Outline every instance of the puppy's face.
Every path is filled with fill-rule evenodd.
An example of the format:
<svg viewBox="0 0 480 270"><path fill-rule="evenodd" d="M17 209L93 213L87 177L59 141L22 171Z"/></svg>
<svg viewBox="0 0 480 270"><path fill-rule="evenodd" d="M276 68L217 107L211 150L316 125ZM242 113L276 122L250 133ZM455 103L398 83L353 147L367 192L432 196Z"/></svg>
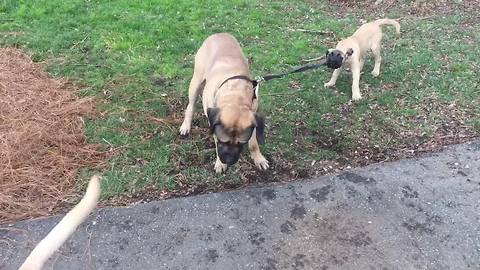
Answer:
<svg viewBox="0 0 480 270"><path fill-rule="evenodd" d="M342 66L344 59L344 53L339 50L333 49L329 49L326 53L327 65L329 68L336 69L340 68Z"/></svg>
<svg viewBox="0 0 480 270"><path fill-rule="evenodd" d="M326 53L326 63L329 68L336 69L340 68L342 65L348 58L350 56L353 54L353 50L349 49L346 54L341 51L337 49L329 49Z"/></svg>
<svg viewBox="0 0 480 270"><path fill-rule="evenodd" d="M210 131L217 139L217 150L218 156L223 163L229 165L235 164L239 159L241 152L252 136L254 130L256 130L257 139L260 144L264 142L264 118L259 116L248 110L243 111L233 108L226 108L221 110L218 108L208 108L207 112L210 125Z"/></svg>

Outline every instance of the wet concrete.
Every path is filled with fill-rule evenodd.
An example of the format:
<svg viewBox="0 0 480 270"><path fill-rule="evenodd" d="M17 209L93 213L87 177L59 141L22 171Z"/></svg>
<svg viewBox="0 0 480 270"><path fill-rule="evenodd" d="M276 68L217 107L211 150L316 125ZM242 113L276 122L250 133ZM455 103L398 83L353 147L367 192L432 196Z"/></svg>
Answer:
<svg viewBox="0 0 480 270"><path fill-rule="evenodd" d="M446 148L443 152L420 158L370 166L330 176L288 184L168 200L139 205L131 208L103 209L97 212L85 223L50 261L49 269L93 269L319 269L480 269L480 142ZM60 218L29 221L15 224L7 230L0 230L0 270L16 269L32 247Z"/></svg>

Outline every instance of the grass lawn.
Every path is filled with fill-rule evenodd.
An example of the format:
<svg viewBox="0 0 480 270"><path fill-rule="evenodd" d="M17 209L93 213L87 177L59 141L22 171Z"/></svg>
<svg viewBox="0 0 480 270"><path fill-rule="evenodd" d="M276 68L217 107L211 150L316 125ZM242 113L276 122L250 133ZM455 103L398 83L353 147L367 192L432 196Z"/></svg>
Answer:
<svg viewBox="0 0 480 270"><path fill-rule="evenodd" d="M283 181L332 172L342 168L390 160L436 149L440 145L469 139L480 132L480 92L479 87L480 28L479 9L473 1L438 1L447 5L427 5L428 1L386 1L372 13L369 5L343 5L341 1L223 1L147 0L143 1L49 0L24 1L4 0L0 2L0 45L22 47L37 61L45 61L51 74L69 79L81 87L81 95L97 97L101 117L87 121L87 136L92 143L100 143L116 153L103 173L106 178L102 187L104 199L132 193L155 197L167 194L186 194L236 187L251 183ZM267 141L262 150L273 166L266 172L258 172L247 155L224 175L216 176L213 170L215 155L213 141L207 131L208 124L198 103L191 134L183 139L177 134L186 105L188 84L192 74L194 53L208 35L219 32L230 32L239 40L251 62L252 74L256 76L279 72L301 64L301 60L320 56L340 39L353 33L364 20L373 20L382 17L401 18L402 34L396 37L393 27L384 26L383 59L380 78L372 78L373 58L367 61L360 85L364 100L350 104L351 76L343 73L334 89L324 89L323 85L329 78L331 71L324 69L293 75L260 85L261 110L267 117ZM90 171L83 171L80 178L86 179Z"/></svg>

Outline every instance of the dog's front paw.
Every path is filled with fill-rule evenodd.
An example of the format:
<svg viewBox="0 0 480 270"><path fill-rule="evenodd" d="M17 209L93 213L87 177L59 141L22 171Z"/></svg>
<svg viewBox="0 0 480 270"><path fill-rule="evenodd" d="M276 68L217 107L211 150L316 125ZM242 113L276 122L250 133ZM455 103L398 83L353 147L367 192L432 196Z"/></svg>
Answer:
<svg viewBox="0 0 480 270"><path fill-rule="evenodd" d="M222 173L226 171L228 166L228 165L221 162L220 159L216 158L218 159L216 160L214 168L216 173Z"/></svg>
<svg viewBox="0 0 480 270"><path fill-rule="evenodd" d="M380 73L378 70L373 70L371 73L373 77L378 77Z"/></svg>
<svg viewBox="0 0 480 270"><path fill-rule="evenodd" d="M183 137L183 135L187 135L190 132L191 126L189 123L183 122L180 128L180 133Z"/></svg>
<svg viewBox="0 0 480 270"><path fill-rule="evenodd" d="M267 170L269 167L269 163L267 159L261 155L260 156L253 158L255 164L259 169L263 170Z"/></svg>
<svg viewBox="0 0 480 270"><path fill-rule="evenodd" d="M324 88L328 88L334 86L335 84L336 83L328 82L324 84Z"/></svg>
<svg viewBox="0 0 480 270"><path fill-rule="evenodd" d="M361 95L359 94L353 94L352 97L352 101L358 101L362 99Z"/></svg>

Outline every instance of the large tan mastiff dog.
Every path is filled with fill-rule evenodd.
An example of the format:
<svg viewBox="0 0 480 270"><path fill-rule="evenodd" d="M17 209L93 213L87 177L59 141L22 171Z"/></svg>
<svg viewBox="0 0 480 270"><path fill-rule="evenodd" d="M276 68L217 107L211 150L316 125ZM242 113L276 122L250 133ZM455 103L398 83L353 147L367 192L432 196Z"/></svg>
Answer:
<svg viewBox="0 0 480 270"><path fill-rule="evenodd" d="M382 33L381 26L386 24L395 26L397 33L400 33L400 26L397 21L390 19L380 19L375 21L364 24L351 36L339 42L335 49L329 49L327 52L327 65L337 67L333 73L330 81L324 84L325 87L329 87L334 86L339 75L341 73L342 67L350 65L353 79L352 82L352 100L360 100L361 96L359 86L360 75L364 64L367 53L371 50L375 59L374 70L370 73L376 78L380 73L381 55L381 47Z"/></svg>
<svg viewBox="0 0 480 270"><path fill-rule="evenodd" d="M270 166L260 151L259 144L264 142L264 119L256 114L258 103L258 93L255 93L255 82L250 79L248 63L237 40L229 34L225 33L211 35L205 40L195 57L194 71L189 88L189 102L185 112L185 117L179 133L183 135L190 133L195 101L198 95L203 91L202 99L204 112L210 122L210 131L214 136L217 156L214 168L217 173L224 172L228 166L236 163L245 144L247 144L252 158L256 166L261 169L266 169Z"/></svg>

